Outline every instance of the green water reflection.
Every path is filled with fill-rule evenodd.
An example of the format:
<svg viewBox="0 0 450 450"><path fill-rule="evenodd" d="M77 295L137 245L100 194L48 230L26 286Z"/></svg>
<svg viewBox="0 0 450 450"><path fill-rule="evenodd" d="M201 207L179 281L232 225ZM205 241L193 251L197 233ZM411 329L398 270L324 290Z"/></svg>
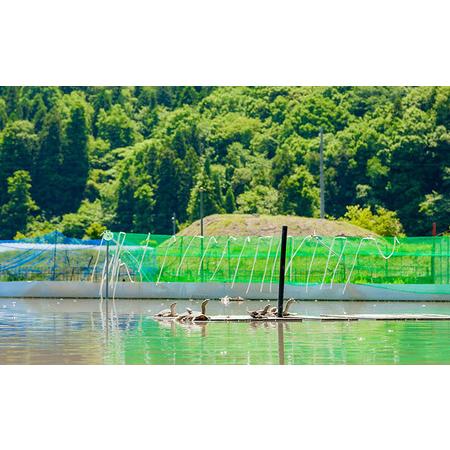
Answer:
<svg viewBox="0 0 450 450"><path fill-rule="evenodd" d="M123 341L123 353L109 353L108 361L114 363L140 364L319 364L450 364L450 322L375 322L371 321L349 322L310 322L283 324L212 323L188 329L175 324L163 324L150 320L144 320L140 329L126 334Z"/></svg>
<svg viewBox="0 0 450 450"><path fill-rule="evenodd" d="M157 322L152 317L153 312L163 306L158 302L118 302L115 316L109 318L107 327L104 313L100 311L98 301L38 301L0 300L0 364L295 364L450 364L450 322L444 321L389 321L327 322L307 321L300 323L208 323L200 325L184 326L174 322ZM449 304L374 305L361 303L356 305L345 305L346 309L385 312L397 311L400 306L407 312L426 310L431 313L449 314ZM344 306L330 303L314 304L296 306L311 309L316 314L333 311L337 312ZM212 305L220 314L219 305Z"/></svg>

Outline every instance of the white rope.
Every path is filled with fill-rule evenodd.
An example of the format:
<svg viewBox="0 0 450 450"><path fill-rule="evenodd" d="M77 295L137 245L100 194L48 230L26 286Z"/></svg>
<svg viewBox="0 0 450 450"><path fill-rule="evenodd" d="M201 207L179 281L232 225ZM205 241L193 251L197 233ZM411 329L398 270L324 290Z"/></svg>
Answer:
<svg viewBox="0 0 450 450"><path fill-rule="evenodd" d="M165 255L163 261L156 283L158 286L162 273L166 260L169 249L176 241L177 239L175 235L174 235L170 238L174 240L171 245L170 242L166 249Z"/></svg>
<svg viewBox="0 0 450 450"><path fill-rule="evenodd" d="M271 277L269 287L269 291L272 292L272 284L276 262L277 258L278 258L278 254L280 250L281 244L281 239L280 239L276 252L274 262L272 266Z"/></svg>
<svg viewBox="0 0 450 450"><path fill-rule="evenodd" d="M240 256L239 256L237 265L235 271L233 279L231 288L233 289L237 275L237 273L242 255L246 245L247 241L250 242L250 237L246 237L244 241L244 244L240 253Z"/></svg>
<svg viewBox="0 0 450 450"><path fill-rule="evenodd" d="M215 237L213 236L209 238L206 248L204 251L198 267L198 271L197 274L199 275L201 271L201 266L202 264L208 249L212 239L213 240L214 240L217 245L218 243Z"/></svg>
<svg viewBox="0 0 450 450"><path fill-rule="evenodd" d="M311 239L312 237L312 235L307 235L309 236L305 236L299 245L294 253L292 254L290 259L286 268L286 272L287 274L288 268L289 270L292 265L293 261L294 258L300 250L307 239ZM292 281L292 278L289 280Z"/></svg>
<svg viewBox="0 0 450 450"><path fill-rule="evenodd" d="M204 239L204 237L199 235L195 236L194 236L189 243L182 257L179 265L177 269L176 275L177 277L179 276L179 272L184 260L187 253L192 243L196 238L203 239Z"/></svg>
<svg viewBox="0 0 450 450"><path fill-rule="evenodd" d="M329 263L331 256L332 252L336 257L337 255L333 250L334 244L337 239L342 239L346 240L346 238L344 237L334 237L330 246L327 260L323 276L322 281L320 287L320 289L323 289L323 287L326 277L328 269Z"/></svg>
<svg viewBox="0 0 450 450"><path fill-rule="evenodd" d="M395 251L396 247L396 244L400 245L400 242L397 237L394 237L394 242L393 247L391 253L387 256L386 256L383 254L381 249L380 249L378 241L376 239L372 238L373 239L381 256L386 260L390 259L393 255Z"/></svg>
<svg viewBox="0 0 450 450"><path fill-rule="evenodd" d="M266 239L270 237L271 236L260 236L262 237L258 237L257 242L254 259L253 258L253 263L251 271L248 285L246 291L246 295L249 291L253 275L255 265L258 254L258 251L261 238L262 239Z"/></svg>
<svg viewBox="0 0 450 450"><path fill-rule="evenodd" d="M94 279L95 272L99 259L100 252L102 247L103 241L104 240L103 237L102 237L99 248L97 254L96 260L93 268L91 278L91 282L93 282L93 277Z"/></svg>
<svg viewBox="0 0 450 450"><path fill-rule="evenodd" d="M344 245L343 246L340 254L336 265L334 269L332 277L330 283L330 289L332 289L334 279L339 265L344 253L345 249L346 246L348 242L346 237L343 237L344 241Z"/></svg>
<svg viewBox="0 0 450 450"><path fill-rule="evenodd" d="M271 236L270 244L269 247L266 260L264 271L261 284L260 291L261 293L263 288L263 287L268 264L270 257L270 253L273 241L273 236Z"/></svg>
<svg viewBox="0 0 450 450"><path fill-rule="evenodd" d="M356 263L361 246L364 241L373 240L375 239L372 237L365 237L361 239L355 255L351 269L348 277L343 289L342 294L344 294L349 283Z"/></svg>
<svg viewBox="0 0 450 450"><path fill-rule="evenodd" d="M224 246L222 254L220 259L217 265L215 270L210 279L210 281L214 278L224 257L227 247L228 244L231 239L236 241L237 240L235 237L231 236L229 236Z"/></svg>
<svg viewBox="0 0 450 450"><path fill-rule="evenodd" d="M151 235L151 233L148 233L145 243L145 245L141 260L138 267L138 274L139 272L141 283L142 281L142 273L141 271L145 255L147 250Z"/></svg>
<svg viewBox="0 0 450 450"><path fill-rule="evenodd" d="M306 283L305 292L308 292L308 288L310 275L313 263L318 245L319 243L317 239L316 238L316 243L312 257L310 263L308 271Z"/></svg>

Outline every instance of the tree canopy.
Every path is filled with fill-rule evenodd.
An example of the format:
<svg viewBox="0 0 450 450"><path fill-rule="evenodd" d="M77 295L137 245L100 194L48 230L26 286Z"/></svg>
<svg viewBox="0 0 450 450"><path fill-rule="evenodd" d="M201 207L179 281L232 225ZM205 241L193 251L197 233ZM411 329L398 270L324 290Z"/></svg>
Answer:
<svg viewBox="0 0 450 450"><path fill-rule="evenodd" d="M330 217L373 224L382 233L430 234L432 222L437 222L440 232L448 229L450 221L450 87L169 87L0 87L0 238L57 228L75 236L97 236L104 227L136 232L171 233L174 212L181 226L199 218L200 191L203 196L205 214L241 212L250 213L290 214L317 217L319 213L319 129L324 128L325 194L326 213ZM16 225L5 216L12 211L18 217Z"/></svg>

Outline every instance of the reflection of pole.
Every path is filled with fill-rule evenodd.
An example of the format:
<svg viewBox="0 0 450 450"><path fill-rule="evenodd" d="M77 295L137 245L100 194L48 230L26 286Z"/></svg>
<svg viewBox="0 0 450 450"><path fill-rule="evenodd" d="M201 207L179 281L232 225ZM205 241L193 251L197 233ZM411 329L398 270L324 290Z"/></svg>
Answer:
<svg viewBox="0 0 450 450"><path fill-rule="evenodd" d="M285 364L284 339L284 332L283 325L282 321L277 323L278 329L278 346L279 362L280 366Z"/></svg>
<svg viewBox="0 0 450 450"><path fill-rule="evenodd" d="M284 293L285 271L286 252L287 236L287 231L288 227L283 224L282 231L281 242L280 265L279 285L278 292L278 311L277 313L278 317L282 317L283 307Z"/></svg>

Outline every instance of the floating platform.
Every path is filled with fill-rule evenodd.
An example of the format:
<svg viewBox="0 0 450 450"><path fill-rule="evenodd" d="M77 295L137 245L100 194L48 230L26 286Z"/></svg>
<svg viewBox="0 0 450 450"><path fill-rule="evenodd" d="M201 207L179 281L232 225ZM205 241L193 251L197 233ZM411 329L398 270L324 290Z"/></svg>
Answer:
<svg viewBox="0 0 450 450"><path fill-rule="evenodd" d="M297 315L281 318L274 316L263 318L253 318L248 315L237 315L229 316L221 315L211 316L209 321L193 321L197 324L215 322L292 322L315 321L325 321L329 322L336 321L355 321L364 320L387 321L450 321L450 315L426 314L366 314L348 315L350 314L334 315L323 314L321 315ZM176 318L155 318L155 320L162 321L175 321Z"/></svg>

